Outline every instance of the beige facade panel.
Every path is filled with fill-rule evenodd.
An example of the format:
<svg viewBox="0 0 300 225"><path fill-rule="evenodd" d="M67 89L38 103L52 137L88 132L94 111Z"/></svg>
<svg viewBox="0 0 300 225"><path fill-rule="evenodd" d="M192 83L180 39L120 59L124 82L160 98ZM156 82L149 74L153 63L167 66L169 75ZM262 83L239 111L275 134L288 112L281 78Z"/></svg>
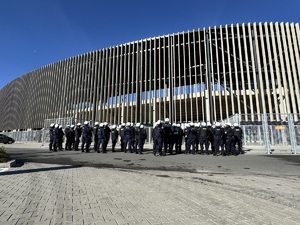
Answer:
<svg viewBox="0 0 300 225"><path fill-rule="evenodd" d="M44 127L44 119L69 117L73 117L76 122L90 121L107 122L111 124L119 124L125 122L139 122L150 125L167 117L173 122L182 123L189 121L214 121L223 120L235 114L246 114L250 115L246 120L260 119L260 113L268 113L272 121L283 120L283 113L295 113L294 120L300 120L296 115L300 113L300 107L298 103L300 96L300 30L298 23L251 23L246 24L236 24L200 29L141 40L90 52L47 65L30 72L9 83L0 90L0 131L19 129L39 129Z"/></svg>

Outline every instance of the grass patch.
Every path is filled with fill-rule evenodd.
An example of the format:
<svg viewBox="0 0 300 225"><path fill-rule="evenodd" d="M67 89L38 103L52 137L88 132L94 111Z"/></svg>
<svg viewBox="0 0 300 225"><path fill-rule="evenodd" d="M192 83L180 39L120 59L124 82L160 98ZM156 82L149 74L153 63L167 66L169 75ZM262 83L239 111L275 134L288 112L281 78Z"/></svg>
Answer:
<svg viewBox="0 0 300 225"><path fill-rule="evenodd" d="M0 147L0 163L5 163L10 161L11 160L8 154L5 152L4 147Z"/></svg>

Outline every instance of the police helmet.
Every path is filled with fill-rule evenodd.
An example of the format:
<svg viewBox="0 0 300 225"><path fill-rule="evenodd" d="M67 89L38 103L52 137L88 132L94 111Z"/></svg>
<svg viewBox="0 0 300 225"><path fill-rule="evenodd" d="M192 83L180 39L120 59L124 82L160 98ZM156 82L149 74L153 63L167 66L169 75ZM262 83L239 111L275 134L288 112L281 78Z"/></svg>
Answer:
<svg viewBox="0 0 300 225"><path fill-rule="evenodd" d="M99 122L95 122L95 126L99 126Z"/></svg>
<svg viewBox="0 0 300 225"><path fill-rule="evenodd" d="M55 128L58 128L60 126L57 124L55 124Z"/></svg>
<svg viewBox="0 0 300 225"><path fill-rule="evenodd" d="M71 124L71 128L74 128L76 126L72 125Z"/></svg>
<svg viewBox="0 0 300 225"><path fill-rule="evenodd" d="M210 128L211 124L210 122L209 122L207 122L207 126L209 126Z"/></svg>
<svg viewBox="0 0 300 225"><path fill-rule="evenodd" d="M215 124L216 127L220 127L221 125L221 123L217 122Z"/></svg>
<svg viewBox="0 0 300 225"><path fill-rule="evenodd" d="M124 127L125 125L125 123L122 123L121 126Z"/></svg>
<svg viewBox="0 0 300 225"><path fill-rule="evenodd" d="M132 124L129 122L127 122L126 125L128 127Z"/></svg>
<svg viewBox="0 0 300 225"><path fill-rule="evenodd" d="M116 125L114 125L113 124L112 129L116 129Z"/></svg>
<svg viewBox="0 0 300 225"><path fill-rule="evenodd" d="M164 122L167 123L169 123L170 119L169 121L169 118L165 118Z"/></svg>
<svg viewBox="0 0 300 225"><path fill-rule="evenodd" d="M143 127L144 129L144 125L140 125L141 130Z"/></svg>
<svg viewBox="0 0 300 225"><path fill-rule="evenodd" d="M59 125L59 129L63 128L62 127L62 125Z"/></svg>
<svg viewBox="0 0 300 225"><path fill-rule="evenodd" d="M81 123L77 123L77 126L81 126Z"/></svg>
<svg viewBox="0 0 300 225"><path fill-rule="evenodd" d="M207 123L203 122L202 121L201 126L205 127L207 125L205 124Z"/></svg>
<svg viewBox="0 0 300 225"><path fill-rule="evenodd" d="M140 127L141 124L140 123L136 123L135 127L136 125L136 127Z"/></svg>
<svg viewBox="0 0 300 225"><path fill-rule="evenodd" d="M100 123L100 127L103 127L104 125L104 123Z"/></svg>
<svg viewBox="0 0 300 225"><path fill-rule="evenodd" d="M106 122L103 123L105 127L106 126L109 124Z"/></svg>
<svg viewBox="0 0 300 225"><path fill-rule="evenodd" d="M54 127L56 125L53 123L51 123L50 127Z"/></svg>
<svg viewBox="0 0 300 225"><path fill-rule="evenodd" d="M234 127L238 127L238 123L234 123L233 125Z"/></svg>
<svg viewBox="0 0 300 225"><path fill-rule="evenodd" d="M85 120L84 125L88 125L89 123L90 122L86 121Z"/></svg>

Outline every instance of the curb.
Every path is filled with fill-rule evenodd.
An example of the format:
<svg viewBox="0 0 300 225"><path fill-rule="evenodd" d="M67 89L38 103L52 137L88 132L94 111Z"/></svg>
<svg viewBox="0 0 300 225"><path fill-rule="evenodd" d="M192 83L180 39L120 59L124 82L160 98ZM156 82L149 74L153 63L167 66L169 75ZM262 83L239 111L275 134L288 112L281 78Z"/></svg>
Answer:
<svg viewBox="0 0 300 225"><path fill-rule="evenodd" d="M16 165L16 160L11 160L11 161L4 163L0 163L0 168L10 168Z"/></svg>

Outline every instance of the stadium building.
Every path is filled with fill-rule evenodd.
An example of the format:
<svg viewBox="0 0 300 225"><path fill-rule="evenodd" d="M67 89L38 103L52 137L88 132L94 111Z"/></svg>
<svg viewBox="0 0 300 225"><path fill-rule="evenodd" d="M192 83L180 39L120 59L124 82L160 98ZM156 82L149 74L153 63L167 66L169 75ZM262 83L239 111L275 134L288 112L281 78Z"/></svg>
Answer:
<svg viewBox="0 0 300 225"><path fill-rule="evenodd" d="M249 23L206 28L145 39L86 53L50 64L27 73L4 86L0 91L0 131L19 129L39 129L44 127L44 119L73 117L77 121L105 121L111 124L119 124L123 122L141 122L145 124L152 124L159 119L169 117L172 122L203 121L217 121L226 119L235 114L251 115L244 120L254 120L256 115L259 122L261 113L267 113L271 121L281 121L284 114L294 114L294 120L299 121L300 106L298 102L300 98L300 31L298 23Z"/></svg>

